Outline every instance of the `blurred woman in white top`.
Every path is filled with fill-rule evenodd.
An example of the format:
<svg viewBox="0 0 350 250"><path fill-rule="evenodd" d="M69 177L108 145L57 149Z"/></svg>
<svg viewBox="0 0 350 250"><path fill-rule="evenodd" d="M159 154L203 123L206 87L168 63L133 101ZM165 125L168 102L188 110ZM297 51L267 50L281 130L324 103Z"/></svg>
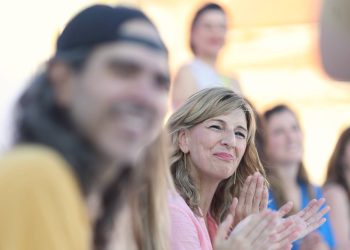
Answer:
<svg viewBox="0 0 350 250"><path fill-rule="evenodd" d="M196 12L192 21L190 33L190 47L193 53L194 57L191 61L180 68L175 77L171 92L172 104L173 109L176 109L184 103L187 98L196 92L206 88L215 87L228 87L237 93L241 92L238 81L229 77L223 75L218 72L217 65L217 59L220 51L223 47L225 43L228 23L227 16L224 9L220 5L213 3L207 3Z"/></svg>

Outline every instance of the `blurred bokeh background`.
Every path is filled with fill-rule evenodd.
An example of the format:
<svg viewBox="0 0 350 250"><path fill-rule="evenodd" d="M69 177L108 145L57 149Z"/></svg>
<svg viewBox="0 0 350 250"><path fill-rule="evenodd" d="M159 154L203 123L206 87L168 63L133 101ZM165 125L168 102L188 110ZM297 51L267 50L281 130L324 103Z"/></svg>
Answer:
<svg viewBox="0 0 350 250"><path fill-rule="evenodd" d="M264 0L222 0L216 2L226 7L230 17L227 45L220 56L220 67L222 71L239 79L243 92L255 105L258 110L262 111L272 105L283 102L292 106L300 116L305 137L305 164L313 182L317 184L323 184L326 165L335 143L342 129L350 125L350 84L333 81L326 76L320 67L318 49L318 16L321 0ZM37 70L53 53L56 38L64 25L75 12L97 1L83 0L46 0L16 1L1 0L0 14L0 153L10 145L13 130L11 121L14 102L30 78ZM112 1L107 0L98 2L112 4L121 3L142 8L157 25L170 51L170 68L173 75L181 64L190 59L191 55L188 44L189 23L196 8L206 1L198 0L146 0Z"/></svg>

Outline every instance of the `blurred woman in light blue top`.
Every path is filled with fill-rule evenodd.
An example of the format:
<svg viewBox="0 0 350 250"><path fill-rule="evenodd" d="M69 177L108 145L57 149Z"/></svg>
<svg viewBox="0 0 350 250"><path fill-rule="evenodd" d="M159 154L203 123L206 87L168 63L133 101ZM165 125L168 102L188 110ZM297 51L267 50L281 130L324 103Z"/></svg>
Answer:
<svg viewBox="0 0 350 250"><path fill-rule="evenodd" d="M294 211L297 211L305 207L309 201L315 198L318 199L323 196L321 188L311 184L302 161L303 155L303 134L297 117L294 111L285 105L278 105L266 111L263 115L264 121L264 156L267 169L268 178L271 185L270 190L270 200L269 207L273 209L277 209L287 201L292 201L294 204ZM326 217L327 221L319 229L293 244L293 250L327 250L336 248L330 223L327 214Z"/></svg>

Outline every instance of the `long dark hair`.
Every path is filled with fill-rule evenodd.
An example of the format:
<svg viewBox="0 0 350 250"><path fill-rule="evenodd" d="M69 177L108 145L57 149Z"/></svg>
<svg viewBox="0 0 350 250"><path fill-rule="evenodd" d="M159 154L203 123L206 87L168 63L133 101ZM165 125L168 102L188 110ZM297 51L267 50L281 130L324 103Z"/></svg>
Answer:
<svg viewBox="0 0 350 250"><path fill-rule="evenodd" d="M342 187L343 187L346 192L349 199L350 201L350 188L348 180L346 178L347 174L346 173L348 166L347 167L344 161L344 157L345 149L348 143L350 143L350 127L346 129L345 129L340 136L332 154L328 163L328 167L326 180L326 184L336 183Z"/></svg>

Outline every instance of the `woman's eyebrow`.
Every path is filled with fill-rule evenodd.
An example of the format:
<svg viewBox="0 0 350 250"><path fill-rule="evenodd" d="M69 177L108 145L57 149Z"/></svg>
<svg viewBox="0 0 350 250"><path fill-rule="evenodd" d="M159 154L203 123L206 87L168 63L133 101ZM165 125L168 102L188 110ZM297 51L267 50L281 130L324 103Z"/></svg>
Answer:
<svg viewBox="0 0 350 250"><path fill-rule="evenodd" d="M246 128L243 126L240 125L236 128L244 130L246 133L248 131L247 128Z"/></svg>
<svg viewBox="0 0 350 250"><path fill-rule="evenodd" d="M215 118L211 118L213 119L209 119L205 122L217 122L221 124L221 125L225 125L226 123L224 120Z"/></svg>
<svg viewBox="0 0 350 250"><path fill-rule="evenodd" d="M213 119L209 119L208 122L215 121L213 122L218 122L222 124L226 124L226 121L222 120L223 119L214 118ZM241 125L238 125L237 128L245 131L246 132L248 131L247 128Z"/></svg>

